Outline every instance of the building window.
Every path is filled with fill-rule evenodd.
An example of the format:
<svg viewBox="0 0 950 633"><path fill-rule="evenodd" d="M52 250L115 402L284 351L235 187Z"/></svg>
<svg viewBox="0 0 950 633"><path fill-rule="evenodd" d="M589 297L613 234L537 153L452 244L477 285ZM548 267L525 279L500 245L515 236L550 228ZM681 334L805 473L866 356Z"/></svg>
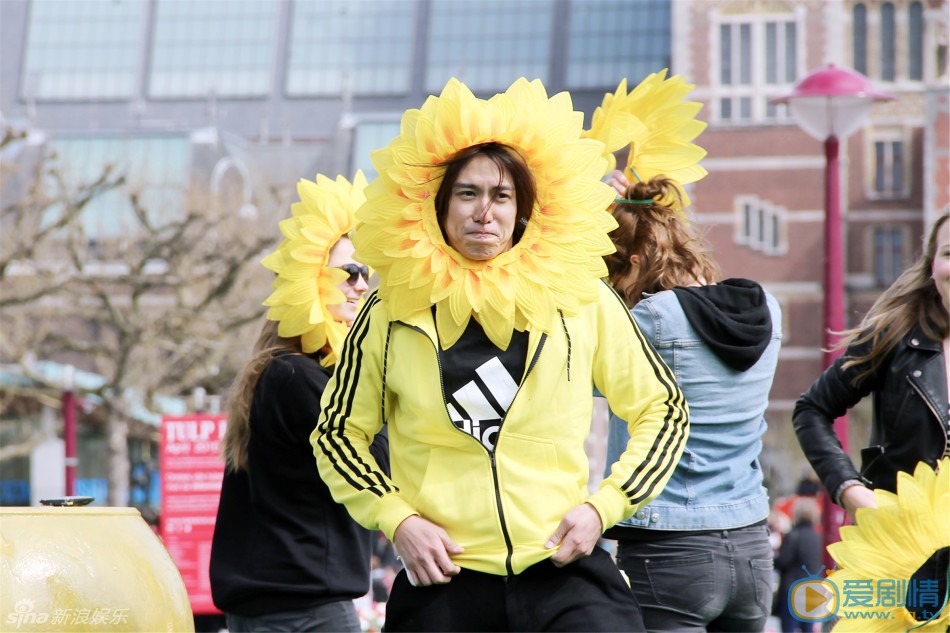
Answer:
<svg viewBox="0 0 950 633"><path fill-rule="evenodd" d="M137 93L139 68L143 50L141 38L146 2L107 2L83 0L54 1L31 2L24 67L22 94L26 99L129 99Z"/></svg>
<svg viewBox="0 0 950 633"><path fill-rule="evenodd" d="M787 117L786 107L767 103L769 99L786 92L797 79L798 26L793 16L781 17L770 14L761 19L749 20L744 15L742 21L727 21L720 24L718 47L718 84L712 88L719 93L717 116L720 122L741 122L767 120Z"/></svg>
<svg viewBox="0 0 950 633"><path fill-rule="evenodd" d="M908 67L909 79L919 81L923 79L923 58L924 24L923 7L921 2L912 2L909 8L909 37L908 39L909 53Z"/></svg>
<svg viewBox="0 0 950 633"><path fill-rule="evenodd" d="M504 89L521 76L531 79L540 79L547 84L553 21L553 3L528 0L482 0L476 3L453 0L433 0L431 7L425 87L430 93L438 93L449 79L454 77L465 83L473 92L493 92Z"/></svg>
<svg viewBox="0 0 950 633"><path fill-rule="evenodd" d="M873 234L874 279L877 287L882 288L890 286L903 271L904 245L904 231L898 227L875 227Z"/></svg>
<svg viewBox="0 0 950 633"><path fill-rule="evenodd" d="M397 119L393 121L368 121L359 123L356 127L353 143L352 160L352 174L361 169L369 182L379 176L371 159L371 152L377 149L385 147L400 134L400 123Z"/></svg>
<svg viewBox="0 0 950 633"><path fill-rule="evenodd" d="M290 95L339 95L348 90L356 94L406 94L410 88L415 11L413 3L400 0L325 0L321 2L298 1L293 6L293 21L286 91Z"/></svg>
<svg viewBox="0 0 950 633"><path fill-rule="evenodd" d="M639 0L635 3L628 0L572 0L570 7L566 83L569 88L614 88L624 76L634 86L648 74L671 66L671 11L670 0Z"/></svg>
<svg viewBox="0 0 950 633"><path fill-rule="evenodd" d="M735 241L752 249L768 255L781 255L787 251L787 243L785 235L784 220L786 209L763 200L756 196L739 196L736 200L737 219Z"/></svg>
<svg viewBox="0 0 950 633"><path fill-rule="evenodd" d="M58 184L51 179L46 185L50 195L55 195L59 186L65 187L66 191L73 191L98 179L107 167L111 167L113 174L122 174L126 179L122 187L108 191L92 199L82 211L82 227L89 241L98 241L131 235L140 226L130 200L130 195L135 193L139 205L148 216L151 222L159 224L185 209L189 144L186 137L147 137L143 138L103 138L57 139L50 142L50 148L54 156L52 165L62 184Z"/></svg>
<svg viewBox="0 0 950 633"><path fill-rule="evenodd" d="M893 3L888 2L882 5L881 14L881 79L885 81L894 81L896 74L895 45L895 11Z"/></svg>
<svg viewBox="0 0 950 633"><path fill-rule="evenodd" d="M872 169L869 180L868 195L869 199L894 199L905 198L910 195L909 170L909 138L900 130L876 132L870 136L872 160L869 162Z"/></svg>
<svg viewBox="0 0 950 633"><path fill-rule="evenodd" d="M853 65L854 69L863 74L867 75L867 7L863 4L858 4L853 7L852 40L852 45Z"/></svg>
<svg viewBox="0 0 950 633"><path fill-rule="evenodd" d="M156 97L254 96L264 96L271 90L279 3L268 0L242 0L238 2L220 2L213 0L159 0L156 5L153 53L149 81L149 95Z"/></svg>

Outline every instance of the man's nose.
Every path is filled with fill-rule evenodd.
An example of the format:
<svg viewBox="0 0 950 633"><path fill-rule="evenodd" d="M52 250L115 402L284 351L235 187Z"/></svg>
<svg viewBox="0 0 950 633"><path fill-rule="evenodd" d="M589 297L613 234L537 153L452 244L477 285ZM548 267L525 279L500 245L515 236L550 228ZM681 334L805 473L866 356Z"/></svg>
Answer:
<svg viewBox="0 0 950 633"><path fill-rule="evenodd" d="M475 212L473 220L481 224L487 224L491 222L493 218L492 205L492 199L485 199L480 201L481 203L479 209Z"/></svg>

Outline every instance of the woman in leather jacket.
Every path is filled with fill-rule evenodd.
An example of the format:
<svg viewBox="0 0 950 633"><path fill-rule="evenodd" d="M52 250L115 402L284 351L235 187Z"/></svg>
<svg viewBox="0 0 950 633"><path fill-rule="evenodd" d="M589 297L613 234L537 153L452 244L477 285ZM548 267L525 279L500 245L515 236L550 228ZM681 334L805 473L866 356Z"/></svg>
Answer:
<svg viewBox="0 0 950 633"><path fill-rule="evenodd" d="M852 517L859 507L876 507L872 490L878 488L896 492L897 472L912 473L917 463L923 461L932 467L949 452L950 410L948 403L948 361L950 354L950 225L946 212L936 220L929 234L924 254L879 297L858 327L845 333L846 350L797 401L793 416L794 427L804 453L836 503L843 506ZM860 473L844 451L833 430L833 422L867 395L872 395L874 411L870 445L861 451L862 465Z"/></svg>

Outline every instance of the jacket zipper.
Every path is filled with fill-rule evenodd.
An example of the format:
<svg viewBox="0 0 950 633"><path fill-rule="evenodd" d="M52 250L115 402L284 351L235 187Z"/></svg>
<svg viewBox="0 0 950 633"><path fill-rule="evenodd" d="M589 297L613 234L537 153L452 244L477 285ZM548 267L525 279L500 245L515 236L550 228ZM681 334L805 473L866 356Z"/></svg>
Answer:
<svg viewBox="0 0 950 633"><path fill-rule="evenodd" d="M507 553L505 563L507 575L514 576L512 564L513 548L507 527L501 500L495 453L498 449L502 435L505 420L523 386L535 365L537 361L547 336L542 334L538 347L528 367L511 404L503 417L499 427L498 439L495 445L495 451L490 451L482 445L489 454L495 492L496 504L506 545Z"/></svg>
<svg viewBox="0 0 950 633"><path fill-rule="evenodd" d="M947 454L950 449L950 437L948 437L948 431L947 424L943 422L941 417L936 409L936 405L930 400L918 385L911 380L908 375L907 379L910 384L924 402L929 410L933 413L944 437L944 451L942 456Z"/></svg>
<svg viewBox="0 0 950 633"><path fill-rule="evenodd" d="M536 364L547 336L542 334L538 347L530 362L511 404L500 422L498 437L495 446L495 451L489 451L482 442L467 434L452 424L457 431L466 435L481 446L489 454L496 504L507 553L505 561L506 572L509 577L514 575L512 564L513 548L506 522L500 494L500 487L495 456L501 437L501 432L508 414L529 375ZM402 324L422 334L433 346L436 356L440 380L440 389L443 395L443 405L445 409L447 418L451 421L446 402L443 379L443 374L440 351L437 342L435 342L420 328L404 323Z"/></svg>

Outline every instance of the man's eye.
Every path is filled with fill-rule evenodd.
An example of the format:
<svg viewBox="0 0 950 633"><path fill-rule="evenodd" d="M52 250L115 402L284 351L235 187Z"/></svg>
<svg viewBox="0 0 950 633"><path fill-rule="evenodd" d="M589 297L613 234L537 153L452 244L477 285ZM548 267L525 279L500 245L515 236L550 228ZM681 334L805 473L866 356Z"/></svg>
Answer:
<svg viewBox="0 0 950 633"><path fill-rule="evenodd" d="M473 191L460 191L459 193L458 191L458 196L464 198L471 198L475 195Z"/></svg>

